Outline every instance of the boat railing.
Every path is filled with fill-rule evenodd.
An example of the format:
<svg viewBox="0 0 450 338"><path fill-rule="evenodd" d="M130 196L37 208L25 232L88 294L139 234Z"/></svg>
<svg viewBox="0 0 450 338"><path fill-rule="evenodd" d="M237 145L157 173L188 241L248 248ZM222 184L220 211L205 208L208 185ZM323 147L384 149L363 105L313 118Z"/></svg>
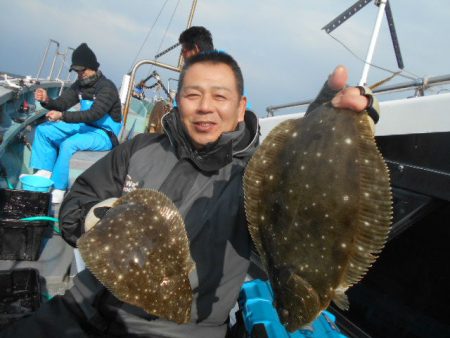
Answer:
<svg viewBox="0 0 450 338"><path fill-rule="evenodd" d="M55 48L51 64L48 75L46 78L48 80L61 80L60 77L63 70L66 64L66 60L69 52L74 50L74 48L68 46L64 52L60 51L60 43L57 41L49 38L49 42L46 48L39 67L36 77L37 80L41 78L42 73L44 66L47 62L49 57L49 51L52 46L55 46ZM59 69L57 74L54 79L53 75L56 63L59 58L61 60ZM70 72L68 72L67 78L64 82L70 82Z"/></svg>
<svg viewBox="0 0 450 338"><path fill-rule="evenodd" d="M374 90L374 93L381 95L386 94L391 94L411 90L415 90L414 96L424 96L426 90L430 88L435 86L449 84L450 82L450 74L440 76L419 78L414 80L380 87ZM293 102L284 104L269 106L266 109L267 113L267 117L275 116L274 112L283 109L305 107L311 103L314 99L308 99L306 100Z"/></svg>
<svg viewBox="0 0 450 338"><path fill-rule="evenodd" d="M125 136L126 124L129 110L134 86L137 70L142 66L146 64L165 69L179 73L181 72L181 67L178 67L159 62L158 61L145 59L138 62L134 65L130 74L128 78L124 79L122 86L126 85L126 96L123 111L123 126L120 138L121 142Z"/></svg>

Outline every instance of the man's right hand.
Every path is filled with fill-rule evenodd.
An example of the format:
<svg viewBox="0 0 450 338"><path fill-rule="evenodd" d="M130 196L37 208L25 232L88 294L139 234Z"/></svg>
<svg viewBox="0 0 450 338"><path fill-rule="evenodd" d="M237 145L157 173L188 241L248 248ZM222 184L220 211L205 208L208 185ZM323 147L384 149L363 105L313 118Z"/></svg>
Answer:
<svg viewBox="0 0 450 338"><path fill-rule="evenodd" d="M35 92L35 100L46 103L48 103L49 99L48 95L46 90L42 88L37 88Z"/></svg>
<svg viewBox="0 0 450 338"><path fill-rule="evenodd" d="M107 199L100 202L96 204L90 209L85 218L85 232L86 232L96 225L100 220L107 212L112 207L114 203L118 198L114 197Z"/></svg>

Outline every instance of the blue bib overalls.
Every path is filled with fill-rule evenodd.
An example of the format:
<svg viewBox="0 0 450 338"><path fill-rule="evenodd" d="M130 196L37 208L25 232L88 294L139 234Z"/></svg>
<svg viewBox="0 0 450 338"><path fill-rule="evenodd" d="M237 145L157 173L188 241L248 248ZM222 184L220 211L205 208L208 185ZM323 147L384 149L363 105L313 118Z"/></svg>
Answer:
<svg viewBox="0 0 450 338"><path fill-rule="evenodd" d="M105 114L102 118L94 122L90 125L83 123L67 123L62 121L54 122L46 122L37 126L32 148L31 165L32 169L43 169L52 172L52 178L55 189L64 190L68 189L70 159L75 152L80 151L106 151L112 148L111 140L105 131L94 126L97 126L109 130L118 135L121 128L121 123L113 120L109 114ZM89 110L94 101L90 100L80 100L81 111Z"/></svg>

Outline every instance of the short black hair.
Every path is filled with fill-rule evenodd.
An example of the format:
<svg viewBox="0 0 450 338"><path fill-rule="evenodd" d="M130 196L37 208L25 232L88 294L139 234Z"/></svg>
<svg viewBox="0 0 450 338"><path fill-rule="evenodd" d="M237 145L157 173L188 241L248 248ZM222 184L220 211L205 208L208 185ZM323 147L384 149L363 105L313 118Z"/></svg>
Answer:
<svg viewBox="0 0 450 338"><path fill-rule="evenodd" d="M181 33L179 37L179 42L184 47L190 50L194 49L197 45L201 52L209 51L214 49L213 40L210 31L204 27L200 26L192 26Z"/></svg>
<svg viewBox="0 0 450 338"><path fill-rule="evenodd" d="M236 80L237 88L238 92L242 97L243 93L244 83L242 72L238 64L232 56L222 51L212 50L213 51L203 52L198 54L189 59L184 65L179 78L178 86L177 91L177 95L180 93L184 80L185 75L188 69L193 65L197 63L227 64L232 70Z"/></svg>

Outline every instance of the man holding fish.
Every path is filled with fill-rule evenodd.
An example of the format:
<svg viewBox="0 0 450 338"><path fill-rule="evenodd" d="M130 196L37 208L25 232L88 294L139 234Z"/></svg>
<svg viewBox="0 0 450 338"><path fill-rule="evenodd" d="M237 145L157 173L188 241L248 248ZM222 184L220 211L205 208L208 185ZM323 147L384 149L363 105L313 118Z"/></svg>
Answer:
<svg viewBox="0 0 450 338"><path fill-rule="evenodd" d="M165 194L176 207L171 213L179 213L183 222L193 267L188 273L192 296L189 318L182 323L166 319L139 306L139 285L133 290L132 301L127 301L130 295L122 292L130 281L117 271L90 271L90 266L75 277L73 287L62 296L56 296L32 315L16 323L0 334L1 337L90 337L94 336L183 337L226 337L228 316L235 303L248 269L251 244L244 208L243 179L245 167L258 145L259 129L256 114L246 109L247 98L243 95L243 77L237 62L226 53L214 51L193 56L184 66L180 78L177 96L178 108L165 115L163 121L165 135L143 134L117 147L87 170L78 178L61 206L60 213L63 238L74 247L80 239L94 243L90 247L104 260L109 257L124 264L118 268L126 274L137 266L152 269L153 261L158 260L157 266L171 265L172 256L160 248L154 248L156 241L149 241L137 247L133 257L127 250L129 232L146 232L145 228L176 226L161 221L159 213L157 222L141 222L140 217L132 218L118 216L113 210L121 206L114 200L136 190L150 190ZM357 89L348 88L333 98L332 105L363 112L370 100ZM342 88L346 81L346 68L338 68L328 82L331 89ZM123 227L124 231L115 233L100 240L89 235L97 228ZM138 209L139 215L145 215L147 202L139 195L127 206ZM166 276L154 288L160 288L177 282ZM167 303L157 305L161 307L177 306L177 299L167 299ZM156 197L155 204L161 203ZM106 284L116 287L106 288Z"/></svg>

